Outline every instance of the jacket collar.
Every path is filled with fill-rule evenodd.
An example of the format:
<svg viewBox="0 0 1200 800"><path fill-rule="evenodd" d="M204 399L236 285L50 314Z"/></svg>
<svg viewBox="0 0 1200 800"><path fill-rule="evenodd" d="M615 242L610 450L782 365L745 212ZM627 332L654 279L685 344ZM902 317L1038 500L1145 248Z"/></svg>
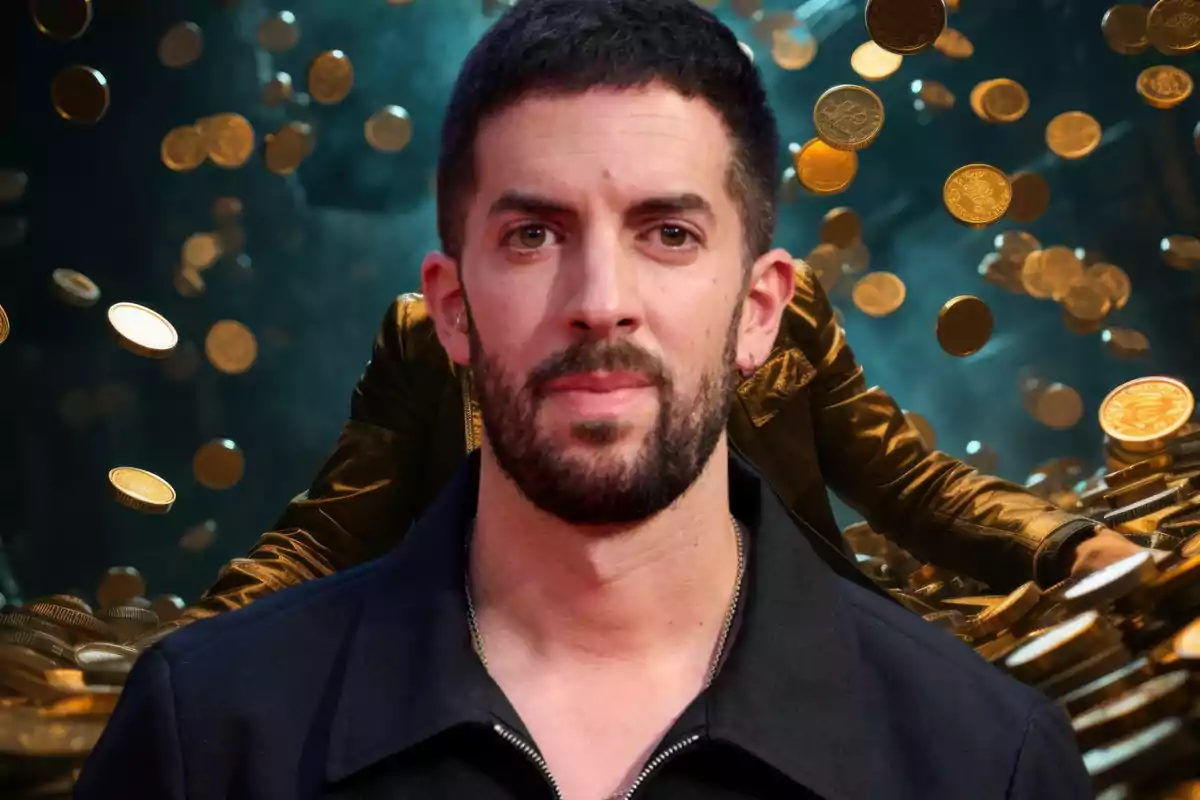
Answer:
<svg viewBox="0 0 1200 800"><path fill-rule="evenodd" d="M859 686L861 663L856 636L835 572L886 596L816 532L794 518L759 474L736 454L730 456L730 508L750 533L744 603L731 650L707 695L709 735L733 743L825 798L866 800L888 795L878 754L883 750ZM458 724L491 724L497 717L499 691L471 648L464 593L465 539L475 512L479 475L479 455L476 451L394 551L375 564L342 672L339 698L331 729L325 777L335 782Z"/></svg>

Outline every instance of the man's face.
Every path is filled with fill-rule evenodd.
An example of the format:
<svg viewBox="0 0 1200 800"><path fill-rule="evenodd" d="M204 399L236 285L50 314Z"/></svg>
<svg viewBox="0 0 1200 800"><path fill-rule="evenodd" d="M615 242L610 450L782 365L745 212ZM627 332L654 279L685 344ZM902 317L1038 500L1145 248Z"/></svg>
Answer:
<svg viewBox="0 0 1200 800"><path fill-rule="evenodd" d="M477 192L469 209L461 270L470 313L470 362L476 378L486 435L499 465L535 505L573 524L627 523L643 519L665 508L693 483L711 456L726 422L736 381L734 362L744 277L742 223L725 181L733 147L718 113L704 102L657 86L642 89L596 90L582 95L530 97L485 122L476 140Z"/></svg>

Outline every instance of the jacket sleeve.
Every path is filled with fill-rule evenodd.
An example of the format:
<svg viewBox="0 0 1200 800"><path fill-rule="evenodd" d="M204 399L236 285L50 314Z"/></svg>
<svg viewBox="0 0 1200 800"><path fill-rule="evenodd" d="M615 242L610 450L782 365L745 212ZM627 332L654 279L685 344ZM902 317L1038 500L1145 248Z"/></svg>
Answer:
<svg viewBox="0 0 1200 800"><path fill-rule="evenodd" d="M87 757L74 790L74 800L110 800L114 798L154 798L158 800L182 800L186 798L183 750L180 745L173 693L168 665L161 653L152 649L141 655L128 677L120 699L98 742Z"/></svg>
<svg viewBox="0 0 1200 800"><path fill-rule="evenodd" d="M1007 795L1008 800L1092 800L1096 794L1076 743L1072 729L1062 710L1056 706L1042 705L1034 711L1028 722L1023 742L1018 754Z"/></svg>
<svg viewBox="0 0 1200 800"><path fill-rule="evenodd" d="M1093 525L1090 520L1063 512L1012 483L980 473L960 460L926 447L895 401L879 387L867 387L865 376L835 318L827 296L806 264L797 269L795 294L784 319L784 334L799 346L816 371L809 387L818 455L826 484L863 516L871 527L919 557L984 581L997 590L1011 589L1036 577L1040 555L1056 556L1059 543Z"/></svg>
<svg viewBox="0 0 1200 800"><path fill-rule="evenodd" d="M279 589L345 569L385 553L421 511L415 489L427 449L428 421L434 412L433 390L442 390L453 374L419 295L404 295L391 304L375 340L372 356L352 395L350 419L345 423L335 449L307 491L293 499L273 530L263 535L248 556L231 561L196 605L165 633L193 620L238 608Z"/></svg>

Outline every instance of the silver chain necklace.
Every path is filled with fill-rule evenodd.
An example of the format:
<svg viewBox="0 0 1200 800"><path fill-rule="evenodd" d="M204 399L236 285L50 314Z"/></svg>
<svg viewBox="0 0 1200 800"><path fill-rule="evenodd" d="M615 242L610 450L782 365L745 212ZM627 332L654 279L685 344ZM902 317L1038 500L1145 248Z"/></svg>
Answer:
<svg viewBox="0 0 1200 800"><path fill-rule="evenodd" d="M706 690L715 678L719 668L736 613L742 589L746 563L743 528L731 514L730 518L737 545L737 554L738 564L734 590L727 610L714 654L709 666L704 686ZM473 647L486 670L488 664L473 602L469 572L470 567L468 555L464 578L464 588L468 613L468 621ZM471 537L468 538L466 546L469 555Z"/></svg>

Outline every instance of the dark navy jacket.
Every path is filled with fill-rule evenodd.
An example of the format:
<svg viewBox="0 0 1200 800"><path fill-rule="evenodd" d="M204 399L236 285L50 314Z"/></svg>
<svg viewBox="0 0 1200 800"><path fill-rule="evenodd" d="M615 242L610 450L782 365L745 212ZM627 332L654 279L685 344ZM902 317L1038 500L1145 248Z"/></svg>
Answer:
<svg viewBox="0 0 1200 800"><path fill-rule="evenodd" d="M239 610L185 628L146 652L135 667L107 730L86 763L75 792L79 800L305 800L313 798L555 799L557 792L533 755L511 741L532 739L471 648L463 588L465 539L475 510L480 459L476 453L392 553L361 567L278 593ZM755 470L735 455L730 457L731 509L749 531L746 584L727 658L712 686L694 701L663 740L634 799L961 800L1082 800L1093 796L1067 720L1050 700L1004 676L958 641L903 609L864 580L849 560L790 514Z"/></svg>

